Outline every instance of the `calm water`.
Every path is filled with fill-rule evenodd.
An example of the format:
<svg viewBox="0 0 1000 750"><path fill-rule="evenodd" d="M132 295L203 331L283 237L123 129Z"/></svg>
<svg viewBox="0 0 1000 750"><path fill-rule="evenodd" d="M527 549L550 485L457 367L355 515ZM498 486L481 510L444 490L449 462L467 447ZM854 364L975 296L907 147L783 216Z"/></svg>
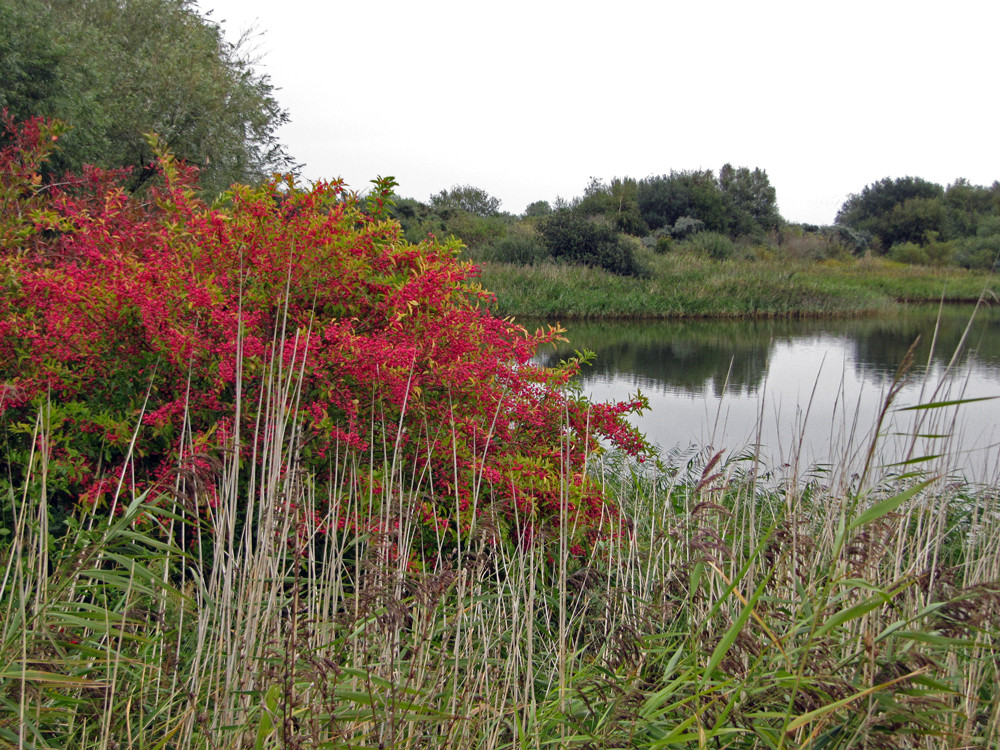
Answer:
<svg viewBox="0 0 1000 750"><path fill-rule="evenodd" d="M909 374L880 431L878 458L885 465L911 457L946 454L929 465L938 470L959 471L971 478L987 482L997 475L1000 454L1000 310L950 307L938 318L938 308L914 309L890 318L841 321L800 321L572 322L567 325L570 345L539 355L550 362L584 348L597 352L597 360L581 374L583 390L595 400L623 399L639 390L650 399L651 410L635 421L648 438L666 451L709 446L735 453L758 444L769 466L789 463L803 470L828 464L857 471L869 447L879 412L909 347L920 336ZM987 399L944 409L905 409L917 405L959 399ZM958 346L972 318L963 349Z"/></svg>

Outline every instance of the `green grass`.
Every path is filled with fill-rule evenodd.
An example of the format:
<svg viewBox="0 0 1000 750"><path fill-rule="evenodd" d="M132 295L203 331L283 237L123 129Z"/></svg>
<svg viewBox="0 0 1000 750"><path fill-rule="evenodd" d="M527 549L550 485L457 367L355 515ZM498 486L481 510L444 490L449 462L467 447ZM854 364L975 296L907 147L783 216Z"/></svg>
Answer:
<svg viewBox="0 0 1000 750"><path fill-rule="evenodd" d="M479 520L449 553L422 538L410 511L430 489L403 478L417 475L392 459L346 470L331 501L314 496L309 478L282 468L296 454L294 414L271 415L267 447L256 455L228 455L219 470L225 480L208 528L193 536L178 523L181 505L197 501L198 488L181 475L169 497L120 497L124 512L111 520L80 510L56 538L45 495L9 489L0 554L0 747L165 748L413 747L469 748L928 748L995 747L1000 740L997 657L1000 568L996 490L928 476L770 476L748 455L691 454L640 465L615 455L594 456L592 470L624 513L586 560L567 555L574 518L567 512L554 536L522 544L496 534L487 484L478 498ZM389 531L376 534L326 533L324 523L345 515ZM389 477L379 499L357 495L359 471ZM45 475L44 431L29 468ZM249 497L240 473L260 479ZM409 549L424 567L406 565Z"/></svg>
<svg viewBox="0 0 1000 750"><path fill-rule="evenodd" d="M502 315L572 318L602 318L859 316L877 314L900 308L901 303L953 301L976 302L984 293L1000 291L996 276L988 273L904 265L878 259L856 259L817 261L773 257L719 261L683 253L656 255L646 252L643 259L649 271L649 278L619 277L598 269L548 263L531 266L482 263L482 284L497 296L495 310Z"/></svg>

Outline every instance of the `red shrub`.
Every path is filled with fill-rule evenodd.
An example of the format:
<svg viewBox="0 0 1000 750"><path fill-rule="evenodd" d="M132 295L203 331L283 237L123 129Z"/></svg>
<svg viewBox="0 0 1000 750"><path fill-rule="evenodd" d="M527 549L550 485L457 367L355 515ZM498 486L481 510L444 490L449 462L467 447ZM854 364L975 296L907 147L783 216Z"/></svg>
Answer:
<svg viewBox="0 0 1000 750"><path fill-rule="evenodd" d="M411 466L420 487L406 487L411 496L424 498L419 512L430 529L455 526L455 503L467 513L480 492L505 511L509 533L516 513L524 527L548 523L560 508L560 477L569 477L569 500L580 509L585 534L593 531L607 507L583 472L585 456L603 439L634 454L645 446L623 417L643 404L590 404L568 387L575 366L545 369L530 362L537 347L559 336L558 328L533 333L487 312L471 266L457 260L458 245L429 240L414 246L404 240L398 225L380 217L393 183L382 179L366 203L345 191L341 183L321 183L307 190L280 179L256 188L237 186L217 207L208 207L193 194L194 171L165 156L159 161L165 182L143 202L123 191L116 176L94 170L43 189L33 175L47 131L37 124L20 129L0 157L5 203L0 271L0 418L10 446L22 445L41 403L52 403L50 489L64 502L108 503L121 479L137 490L173 480L179 470L197 478L201 502L212 505L221 457L239 441L242 456L264 449L258 417L294 411L298 431L284 453L322 486L336 464L354 452L373 488L391 461Z"/></svg>

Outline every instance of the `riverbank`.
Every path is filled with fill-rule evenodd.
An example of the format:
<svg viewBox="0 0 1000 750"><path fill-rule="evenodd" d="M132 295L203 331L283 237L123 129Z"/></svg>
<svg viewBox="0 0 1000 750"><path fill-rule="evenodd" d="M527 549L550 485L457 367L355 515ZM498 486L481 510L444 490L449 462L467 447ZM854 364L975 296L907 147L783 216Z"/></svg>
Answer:
<svg viewBox="0 0 1000 750"><path fill-rule="evenodd" d="M984 294L1000 293L1000 278L996 274L955 268L936 268L901 264L875 258L816 261L773 258L718 261L687 254L648 255L644 260L650 272L646 278L616 276L600 269L550 263L527 266L487 262L480 264L482 285L496 295L496 314L568 319L591 318L684 318L707 317L730 318L841 317L877 315L895 310L905 303L975 302Z"/></svg>

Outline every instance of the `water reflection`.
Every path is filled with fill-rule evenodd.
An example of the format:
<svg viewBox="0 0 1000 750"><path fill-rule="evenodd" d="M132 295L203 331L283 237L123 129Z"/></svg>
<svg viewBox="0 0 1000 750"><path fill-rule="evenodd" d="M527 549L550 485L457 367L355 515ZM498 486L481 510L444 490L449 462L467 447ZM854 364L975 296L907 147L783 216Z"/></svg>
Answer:
<svg viewBox="0 0 1000 750"><path fill-rule="evenodd" d="M570 344L539 354L543 361L552 362L585 348L597 352L596 362L582 373L583 387L596 399L623 399L638 388L650 398L653 409L638 422L649 438L666 449L691 444L739 449L748 444L762 443L772 460L847 465L865 454L878 413L901 363L917 337L909 379L897 399L897 407L960 398L994 398L1000 394L1000 311L981 308L973 318L970 307L949 307L942 313L936 308L913 308L895 316L861 320L572 322L568 324ZM1000 420L1000 400L979 402L949 410L892 411L882 431L880 459L884 464L914 456L947 452L953 462L974 467L976 474L992 471L997 455L996 425ZM914 434L949 436L913 438ZM951 362L964 337L965 345Z"/></svg>

